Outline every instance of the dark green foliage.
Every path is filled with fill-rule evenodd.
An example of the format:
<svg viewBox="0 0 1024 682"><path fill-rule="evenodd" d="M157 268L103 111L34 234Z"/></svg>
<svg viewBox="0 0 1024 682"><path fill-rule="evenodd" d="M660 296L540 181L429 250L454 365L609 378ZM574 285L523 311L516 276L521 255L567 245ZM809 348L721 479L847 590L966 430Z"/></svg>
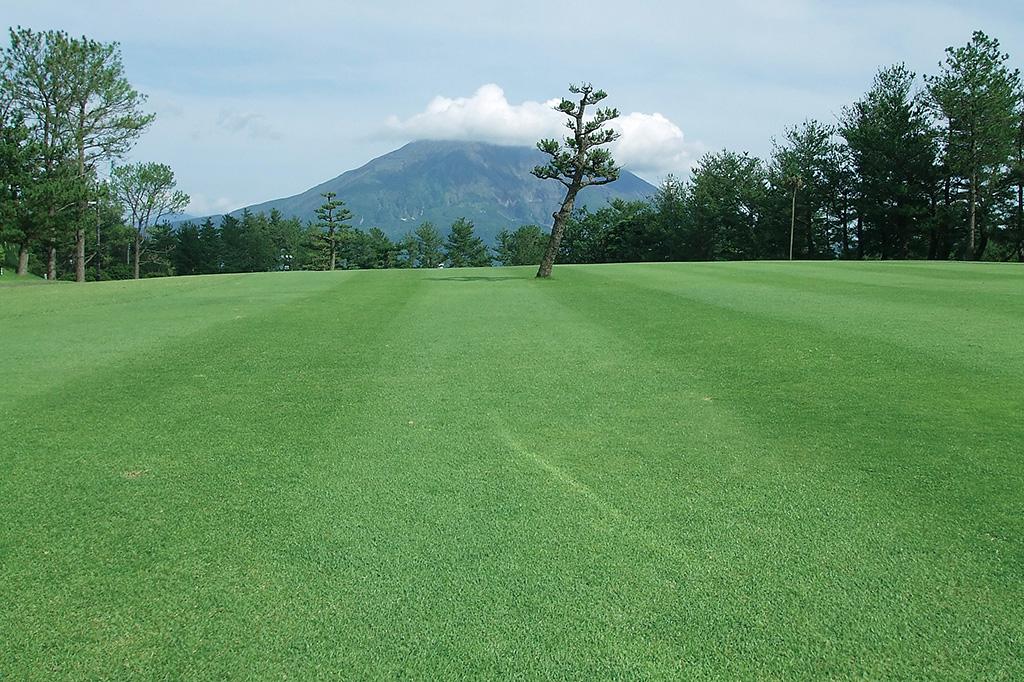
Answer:
<svg viewBox="0 0 1024 682"><path fill-rule="evenodd" d="M915 76L901 64L881 70L876 77L872 89L859 101L844 111L840 131L850 151L856 184L857 210L862 222L859 249L863 256L882 258L925 257L929 252L930 232L933 252L940 247L934 241L937 237L931 230L934 212L931 205L937 180L935 135L922 104L912 91Z"/></svg>
<svg viewBox="0 0 1024 682"><path fill-rule="evenodd" d="M769 212L767 174L762 162L755 157L724 151L704 155L694 168L692 183L686 198L690 210L683 234L683 252L687 260L729 260L775 258L782 257L781 236L778 232L778 223L771 224ZM674 205L666 204L667 209L679 211Z"/></svg>
<svg viewBox="0 0 1024 682"><path fill-rule="evenodd" d="M123 206L124 216L135 232L133 260L134 276L138 280L145 249L154 241L148 238L147 233L169 217L183 210L189 204L189 196L176 188L176 182L173 171L166 164L154 163L134 163L113 168L109 184L112 195Z"/></svg>
<svg viewBox="0 0 1024 682"><path fill-rule="evenodd" d="M690 184L670 174L663 181L651 200L656 223L655 231L659 244L653 248L659 260L674 261L692 259L687 257L685 240L689 222Z"/></svg>
<svg viewBox="0 0 1024 682"><path fill-rule="evenodd" d="M463 218L459 218L452 225L446 240L444 255L450 268L491 266L491 258L488 250L481 238L475 236L473 223Z"/></svg>
<svg viewBox="0 0 1024 682"><path fill-rule="evenodd" d="M357 229L352 228L344 230L339 247L340 263L344 269L376 269L400 267L398 255L398 247L378 228L372 228L367 232Z"/></svg>
<svg viewBox="0 0 1024 682"><path fill-rule="evenodd" d="M441 233L430 221L422 223L415 231L417 267L434 268L444 262L444 243Z"/></svg>
<svg viewBox="0 0 1024 682"><path fill-rule="evenodd" d="M201 245L199 267L199 274L208 274L219 272L222 267L222 245L220 232L211 219L207 218L199 228L199 239Z"/></svg>
<svg viewBox="0 0 1024 682"><path fill-rule="evenodd" d="M403 268L412 268L417 267L417 263L419 259L419 243L416 236L413 232L407 232L395 243L396 255L396 267Z"/></svg>
<svg viewBox="0 0 1024 682"><path fill-rule="evenodd" d="M34 239L33 230L36 225L32 222L33 202L39 180L40 170L36 160L38 153L22 115L4 107L0 101L0 241L15 245L19 254L24 253L27 259L28 249ZM18 274L27 274L23 270Z"/></svg>
<svg viewBox="0 0 1024 682"><path fill-rule="evenodd" d="M809 119L801 125L786 129L783 141L774 143L773 157L768 177L777 201L783 197L789 197L789 220L795 222L792 257L812 259L831 258L837 255L835 224L829 211L832 195L836 190L829 181L837 177L832 168L836 159L835 150L834 127ZM776 216L780 213L777 202L775 209Z"/></svg>
<svg viewBox="0 0 1024 682"><path fill-rule="evenodd" d="M369 253L372 254L372 260L367 267L371 269L376 269L393 268L398 266L398 247L385 234L379 227L373 227L366 233L365 240L367 244Z"/></svg>
<svg viewBox="0 0 1024 682"><path fill-rule="evenodd" d="M603 90L595 89L589 82L579 85L569 85L569 92L579 97L576 101L563 98L555 108L567 117L565 124L571 133L561 142L555 139L542 139L536 144L539 150L550 157L546 164L536 166L532 172L538 179L554 179L565 187L565 195L558 210L554 213L551 233L536 276L543 278L550 277L555 260L560 251L560 245L566 225L572 214L578 192L587 187L605 185L619 179L620 171L609 151L602 146L613 142L619 135L616 131L605 126L620 115L616 108L597 108L592 115L587 113L587 108L596 106L608 96Z"/></svg>
<svg viewBox="0 0 1024 682"><path fill-rule="evenodd" d="M353 217L352 212L345 207L345 202L336 199L336 193L328 191L321 194L325 201L316 211L317 221L314 226L324 231L320 237L325 251L325 269L336 270L338 254L342 248L341 244L345 241L350 252L346 259L350 264L354 259L351 252L353 248L353 239L346 233L351 229L347 221Z"/></svg>
<svg viewBox="0 0 1024 682"><path fill-rule="evenodd" d="M533 265L538 265L543 255L549 236L539 227L535 225L523 225L513 231L503 230L498 234L495 250L495 258L502 266Z"/></svg>
<svg viewBox="0 0 1024 682"><path fill-rule="evenodd" d="M943 167L947 183L943 200L950 223L957 225L953 203L965 202L967 215L966 232L954 228L955 250L965 258L979 259L984 255L989 240L1000 227L1010 188L1005 174L1013 156L1020 121L1021 85L1019 71L1008 66L1009 55L1001 51L999 41L977 30L966 47L948 48L939 74L927 78L929 101L939 120Z"/></svg>
<svg viewBox="0 0 1024 682"><path fill-rule="evenodd" d="M202 274L203 246L200 236L199 228L190 222L178 227L176 248L174 250L174 267L176 275L191 275Z"/></svg>
<svg viewBox="0 0 1024 682"><path fill-rule="evenodd" d="M246 242L240 219L227 215L222 218L219 229L221 252L221 260L224 272L245 272L246 265L251 261L246 252Z"/></svg>
<svg viewBox="0 0 1024 682"><path fill-rule="evenodd" d="M199 227L187 222L178 228L174 248L174 261L177 274L209 274L219 272L261 272L279 270L323 269L322 258L318 261L316 256L322 253L318 247L320 241L314 237L321 233L314 227L304 228L297 219L285 219L275 210L268 215L253 213L245 211L240 219L225 215L218 230L210 218ZM318 248L310 248L310 244L315 238Z"/></svg>
<svg viewBox="0 0 1024 682"><path fill-rule="evenodd" d="M49 223L43 240L52 246L68 238L61 230L69 231L74 242L75 277L79 281L85 281L85 236L88 231L88 201L97 199L96 176L98 163L120 158L155 117L140 110L145 98L135 90L125 78L118 43L105 44L84 37L75 38L62 31L36 32L30 29L10 29L10 45L0 56L3 63L3 75L0 86L9 105L23 114L40 151L40 164L51 182L58 167L64 165L70 168L69 180L79 188L77 200L69 205L61 200L69 193L64 190L49 193L54 200L43 208ZM71 213L69 220L57 220L61 213ZM54 270L51 251L49 270Z"/></svg>

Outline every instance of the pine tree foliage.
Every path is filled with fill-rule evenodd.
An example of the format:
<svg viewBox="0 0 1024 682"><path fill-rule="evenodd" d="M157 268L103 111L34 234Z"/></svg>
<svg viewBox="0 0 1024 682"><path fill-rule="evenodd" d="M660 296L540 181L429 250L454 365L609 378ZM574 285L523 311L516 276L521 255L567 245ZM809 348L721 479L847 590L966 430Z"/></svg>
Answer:
<svg viewBox="0 0 1024 682"><path fill-rule="evenodd" d="M558 211L553 214L553 224L550 239L537 274L541 278L550 277L566 222L572 213L578 192L587 186L608 184L618 179L620 172L609 150L602 147L618 139L619 133L605 126L619 116L618 110L613 108L599 108L589 117L586 109L597 105L608 96L603 90L596 89L589 83L569 85L569 92L579 99L562 99L555 109L567 117L565 124L571 133L561 142L555 139L542 139L536 146L551 158L546 165L535 167L532 172L539 179L555 179L566 187L566 195Z"/></svg>

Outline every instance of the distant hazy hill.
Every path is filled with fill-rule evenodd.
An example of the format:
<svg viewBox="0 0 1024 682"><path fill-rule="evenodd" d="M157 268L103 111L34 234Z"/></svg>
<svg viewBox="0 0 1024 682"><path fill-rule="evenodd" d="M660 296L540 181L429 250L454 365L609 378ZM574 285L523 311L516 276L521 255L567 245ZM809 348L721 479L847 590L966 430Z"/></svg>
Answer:
<svg viewBox="0 0 1024 682"><path fill-rule="evenodd" d="M288 218L315 219L315 210L323 201L321 193L334 191L354 214L353 225L365 229L377 225L393 238L413 229L425 220L432 221L444 234L455 219L463 216L473 221L479 235L489 242L502 228L514 228L522 224L536 224L547 227L564 194L564 186L554 181L541 181L530 174L530 170L548 158L534 148L512 147L475 142L417 141L391 152L295 196L270 201L247 207L252 212L268 212L275 208ZM580 202L594 208L603 205L611 198L640 199L651 195L656 191L653 186L625 170L618 181L605 186L588 188L579 195ZM231 213L239 216L243 208Z"/></svg>

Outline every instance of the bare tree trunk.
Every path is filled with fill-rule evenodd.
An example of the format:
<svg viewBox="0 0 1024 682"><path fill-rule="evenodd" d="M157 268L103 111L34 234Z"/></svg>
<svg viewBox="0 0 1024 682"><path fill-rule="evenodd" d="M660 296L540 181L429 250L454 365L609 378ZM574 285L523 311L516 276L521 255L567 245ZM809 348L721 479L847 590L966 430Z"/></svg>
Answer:
<svg viewBox="0 0 1024 682"><path fill-rule="evenodd" d="M565 224L571 215L578 190L570 187L558 212L553 214L553 223L552 232L536 277L541 278L547 278L551 276L553 266L565 228Z"/></svg>
<svg viewBox="0 0 1024 682"><path fill-rule="evenodd" d="M75 277L76 282L85 282L85 231L82 225L88 206L88 199L83 196L77 218L76 236ZM83 135L78 135L77 144L79 178L83 183L85 179L85 143ZM78 130L82 130L85 117L86 104L80 101L79 106Z"/></svg>
<svg viewBox="0 0 1024 682"><path fill-rule="evenodd" d="M140 279L140 262L141 240L141 232L136 231L134 239L133 266L133 278L137 280Z"/></svg>
<svg viewBox="0 0 1024 682"><path fill-rule="evenodd" d="M857 260L864 260L864 250L863 227L863 216L858 213L856 224L857 246Z"/></svg>
<svg viewBox="0 0 1024 682"><path fill-rule="evenodd" d="M1019 262L1024 262L1024 175L1020 175L1024 172L1024 115L1022 115L1017 140L1017 163L1018 167L1016 227L1017 227L1017 257Z"/></svg>
<svg viewBox="0 0 1024 682"><path fill-rule="evenodd" d="M330 250L330 271L336 271L336 265L337 242L333 233L330 236L331 249Z"/></svg>
<svg viewBox="0 0 1024 682"><path fill-rule="evenodd" d="M1019 262L1024 262L1024 181L1018 182L1017 191L1017 254Z"/></svg>
<svg viewBox="0 0 1024 682"><path fill-rule="evenodd" d="M794 256L795 217L795 211L797 191L797 187L794 185L791 210L791 226L789 250L789 260L792 261Z"/></svg>
<svg viewBox="0 0 1024 682"><path fill-rule="evenodd" d="M47 277L48 280L52 281L56 280L56 245L51 245L48 250Z"/></svg>
<svg viewBox="0 0 1024 682"><path fill-rule="evenodd" d="M19 251L17 271L16 270L17 275L22 276L26 275L28 271L27 270L29 259L29 248L27 243L19 244Z"/></svg>
<svg viewBox="0 0 1024 682"><path fill-rule="evenodd" d="M952 249L952 180L951 176L947 171L944 183L944 212L940 226L941 230L941 259L945 260L949 259Z"/></svg>
<svg viewBox="0 0 1024 682"><path fill-rule="evenodd" d="M976 220L977 172L972 173L970 188L970 195L969 199L970 203L969 218L969 241L968 258L975 258L976 232Z"/></svg>
<svg viewBox="0 0 1024 682"><path fill-rule="evenodd" d="M79 227L76 231L76 253L75 260L76 282L85 282L85 231Z"/></svg>
<svg viewBox="0 0 1024 682"><path fill-rule="evenodd" d="M841 241L843 258L844 260L849 259L850 254L849 233L849 205L844 205L841 218Z"/></svg>

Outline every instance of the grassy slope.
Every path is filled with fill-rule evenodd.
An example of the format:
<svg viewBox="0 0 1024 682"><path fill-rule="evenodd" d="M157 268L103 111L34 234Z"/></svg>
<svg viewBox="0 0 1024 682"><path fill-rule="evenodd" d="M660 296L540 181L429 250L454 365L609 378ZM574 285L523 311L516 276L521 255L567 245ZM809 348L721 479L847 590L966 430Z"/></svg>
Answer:
<svg viewBox="0 0 1024 682"><path fill-rule="evenodd" d="M3 272L0 276L0 287L12 285L34 283L42 283L46 280L35 275L30 274L23 276L16 275L16 268L10 267L4 267Z"/></svg>
<svg viewBox="0 0 1024 682"><path fill-rule="evenodd" d="M1024 676L1024 460L1024 268L997 265L796 263L562 267L552 282L533 281L529 270L269 274L2 290L0 312L8 389L0 394L4 433L0 443L0 677L158 675L173 678L328 674L438 676L862 676Z"/></svg>

